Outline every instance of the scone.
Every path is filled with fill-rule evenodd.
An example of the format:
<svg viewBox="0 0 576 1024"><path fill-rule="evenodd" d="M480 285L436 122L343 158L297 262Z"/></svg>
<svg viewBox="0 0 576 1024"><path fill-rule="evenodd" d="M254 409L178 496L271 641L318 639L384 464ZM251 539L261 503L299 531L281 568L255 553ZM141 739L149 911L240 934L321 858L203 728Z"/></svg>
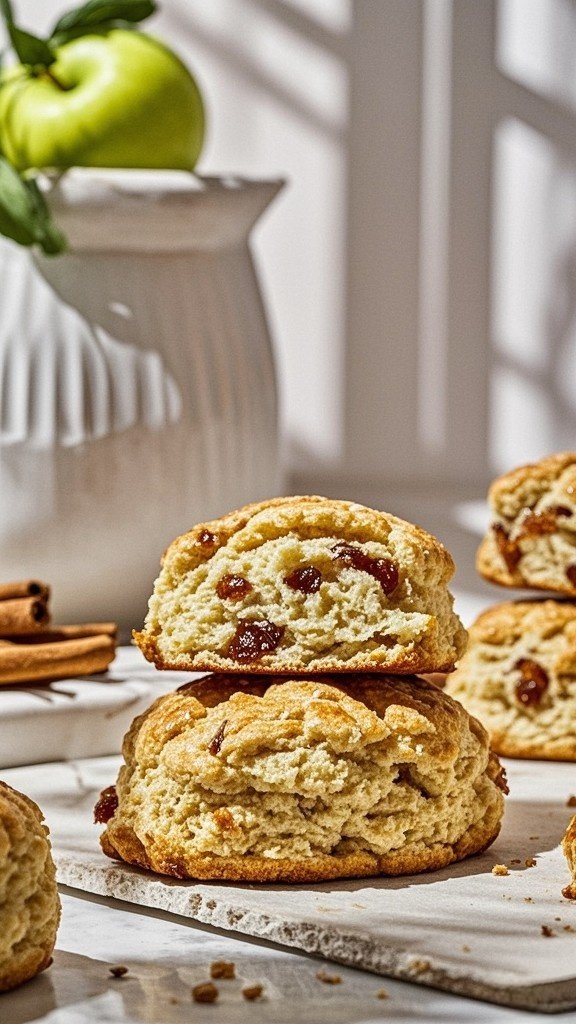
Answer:
<svg viewBox="0 0 576 1024"><path fill-rule="evenodd" d="M210 676L163 697L133 723L122 748L125 760L116 786L105 790L96 809L96 821L109 820L101 841L105 854L177 878L220 879L260 882L304 882L354 876L408 874L438 868L487 848L498 834L503 810L504 775L483 728L457 703L432 684L416 677L361 674L295 679L229 675Z"/></svg>
<svg viewBox="0 0 576 1024"><path fill-rule="evenodd" d="M452 558L440 542L417 527L391 516L356 504L317 497L291 497L255 504L198 527L174 541L164 556L161 574L156 582L143 631L133 636L146 657L160 668L282 673L355 671L431 672L449 669L463 651L467 635L452 608L453 600L446 586L454 571Z"/></svg>
<svg viewBox="0 0 576 1024"><path fill-rule="evenodd" d="M576 603L550 599L503 603L493 607L479 616L469 631L469 646L456 671L448 677L446 691L463 703L469 712L480 719L490 734L493 747L499 754L515 757L567 760L576 760Z"/></svg>
<svg viewBox="0 0 576 1024"><path fill-rule="evenodd" d="M477 566L479 573L488 580L509 587L547 590L576 597L576 453L559 453L534 464L521 467L497 479L489 490L492 524L478 551Z"/></svg>
<svg viewBox="0 0 576 1024"><path fill-rule="evenodd" d="M570 884L565 887L562 892L566 898L576 900L576 816L572 818L565 834L562 844L563 851L566 858L572 879Z"/></svg>
<svg viewBox="0 0 576 1024"><path fill-rule="evenodd" d="M0 992L13 988L35 976L50 964L60 916L60 904L56 884L55 869L51 854L48 832L39 809L34 802L0 781Z"/></svg>

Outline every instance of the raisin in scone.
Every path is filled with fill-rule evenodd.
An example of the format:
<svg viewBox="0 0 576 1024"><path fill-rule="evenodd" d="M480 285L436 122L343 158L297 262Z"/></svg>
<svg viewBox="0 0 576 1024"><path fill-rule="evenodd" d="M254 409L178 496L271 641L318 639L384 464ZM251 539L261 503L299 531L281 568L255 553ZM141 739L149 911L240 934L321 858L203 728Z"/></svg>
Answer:
<svg viewBox="0 0 576 1024"><path fill-rule="evenodd" d="M39 809L34 802L0 781L0 992L13 988L35 976L50 964L60 916L60 904L56 884L55 869L51 854L48 832Z"/></svg>
<svg viewBox="0 0 576 1024"><path fill-rule="evenodd" d="M562 842L562 847L571 875L571 881L563 890L563 894L566 898L576 900L576 815L571 820Z"/></svg>
<svg viewBox="0 0 576 1024"><path fill-rule="evenodd" d="M447 585L455 570L452 558L440 542L419 528L387 514L355 504L316 497L292 497L252 505L214 521L202 524L172 543L165 554L143 631L133 636L146 657L160 668L200 670L276 672L379 670L398 672L442 671L451 668L465 647L466 634L453 608Z"/></svg>
<svg viewBox="0 0 576 1024"><path fill-rule="evenodd" d="M490 733L493 749L505 756L559 760L576 760L576 604L567 601L547 599L504 603L491 608L479 616L469 631L469 645L466 653L447 681L446 691L463 703L469 712L480 719Z"/></svg>
<svg viewBox="0 0 576 1024"><path fill-rule="evenodd" d="M498 834L503 810L504 777L496 756L490 752L486 731L445 693L420 678L359 674L286 680L282 677L219 675L207 677L158 699L132 726L123 744L124 762L115 788L104 791L95 820L109 820L101 841L105 854L174 877L256 881L309 881L352 876L412 873L441 867L486 848Z"/></svg>
<svg viewBox="0 0 576 1024"><path fill-rule="evenodd" d="M547 590L570 596L576 596L576 453L560 453L543 459L537 463L521 467L495 480L488 493L492 519L491 526L478 551L477 568L481 575L490 581L509 587Z"/></svg>

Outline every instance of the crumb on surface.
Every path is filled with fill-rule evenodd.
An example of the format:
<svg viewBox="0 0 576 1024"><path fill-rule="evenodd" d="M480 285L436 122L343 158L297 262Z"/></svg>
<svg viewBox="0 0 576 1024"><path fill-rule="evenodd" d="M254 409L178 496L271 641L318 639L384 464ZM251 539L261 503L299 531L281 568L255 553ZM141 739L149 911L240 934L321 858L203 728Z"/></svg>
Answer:
<svg viewBox="0 0 576 1024"><path fill-rule="evenodd" d="M196 985L191 989L192 999L198 1003L212 1003L216 1001L218 997L218 988L211 982L205 982Z"/></svg>
<svg viewBox="0 0 576 1024"><path fill-rule="evenodd" d="M534 836L530 836L529 839L530 841L534 841L539 840L540 837L537 835L532 835Z"/></svg>
<svg viewBox="0 0 576 1024"><path fill-rule="evenodd" d="M546 925L541 925L541 932L542 936L547 937L555 937L556 933L553 929Z"/></svg>
<svg viewBox="0 0 576 1024"><path fill-rule="evenodd" d="M566 802L566 806L572 808L576 807L576 795L571 795L567 798Z"/></svg>
<svg viewBox="0 0 576 1024"><path fill-rule="evenodd" d="M210 967L210 975L212 979L235 979L236 975L235 966L235 962L221 961L213 961Z"/></svg>
<svg viewBox="0 0 576 1024"><path fill-rule="evenodd" d="M563 930L566 932L572 933L576 933L576 929L570 924L567 924L563 926Z"/></svg>
<svg viewBox="0 0 576 1024"><path fill-rule="evenodd" d="M121 978L125 976L128 972L128 968L123 965L116 965L109 968L110 974L115 978Z"/></svg>
<svg viewBox="0 0 576 1024"><path fill-rule="evenodd" d="M535 858L527 858L525 861L525 866L528 868L533 867L537 865L537 862Z"/></svg>
<svg viewBox="0 0 576 1024"><path fill-rule="evenodd" d="M523 897L524 902L531 903L535 902L534 901L533 898L528 896L529 897Z"/></svg>
<svg viewBox="0 0 576 1024"><path fill-rule="evenodd" d="M341 976L337 974L330 974L321 968L320 970L316 972L316 978L322 982L326 984L333 985L340 984L342 980Z"/></svg>
<svg viewBox="0 0 576 1024"><path fill-rule="evenodd" d="M376 998L381 999L381 1000L389 998L389 994L385 988L382 988L376 991Z"/></svg>
<svg viewBox="0 0 576 1024"><path fill-rule="evenodd" d="M520 865L521 863L521 859L519 858L512 858L510 862L511 865Z"/></svg>
<svg viewBox="0 0 576 1024"><path fill-rule="evenodd" d="M414 960L410 961L409 966L410 973L418 975L424 973L430 969L431 965L430 961L426 959L415 958Z"/></svg>
<svg viewBox="0 0 576 1024"><path fill-rule="evenodd" d="M255 984L253 985L247 986L242 989L242 994L244 998L249 1001L253 1001L261 997L263 993L263 984Z"/></svg>
<svg viewBox="0 0 576 1024"><path fill-rule="evenodd" d="M471 949L469 945L465 944L463 944L462 949L463 952L468 953L472 950Z"/></svg>
<svg viewBox="0 0 576 1024"><path fill-rule="evenodd" d="M509 870L507 866L503 864L495 864L491 870L492 874L496 876L506 876L509 874Z"/></svg>

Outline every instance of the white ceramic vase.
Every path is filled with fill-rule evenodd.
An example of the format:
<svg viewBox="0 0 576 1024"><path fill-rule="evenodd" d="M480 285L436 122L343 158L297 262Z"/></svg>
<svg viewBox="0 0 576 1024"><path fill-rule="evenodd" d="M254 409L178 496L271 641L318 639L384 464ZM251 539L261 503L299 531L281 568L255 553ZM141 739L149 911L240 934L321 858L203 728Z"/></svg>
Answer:
<svg viewBox="0 0 576 1024"><path fill-rule="evenodd" d="M37 257L8 243L1 247L0 280L0 581L37 575L54 585L54 610L58 620L116 619L124 633L141 622L163 548L196 522L281 491L274 367L266 319L248 242L251 227L281 187L281 183L199 178L180 172L125 172L74 170L48 188L50 207L69 241L69 252L56 258Z"/></svg>

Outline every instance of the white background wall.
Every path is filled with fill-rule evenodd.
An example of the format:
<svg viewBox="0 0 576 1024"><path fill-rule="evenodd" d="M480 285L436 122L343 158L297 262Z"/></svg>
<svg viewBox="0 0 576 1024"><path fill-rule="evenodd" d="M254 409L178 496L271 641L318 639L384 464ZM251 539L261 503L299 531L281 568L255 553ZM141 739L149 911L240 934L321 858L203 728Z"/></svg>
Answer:
<svg viewBox="0 0 576 1024"><path fill-rule="evenodd" d="M280 371L288 467L295 487L364 497L421 520L444 536L471 567L477 511L470 501L481 496L493 474L554 449L576 447L576 5L570 0L209 0L163 0L162 13L149 24L188 60L202 85L208 105L209 136L199 169L206 173L235 172L252 176L285 175L290 183L257 232L256 247L268 300ZM25 24L44 29L64 5L58 0L16 0Z"/></svg>

